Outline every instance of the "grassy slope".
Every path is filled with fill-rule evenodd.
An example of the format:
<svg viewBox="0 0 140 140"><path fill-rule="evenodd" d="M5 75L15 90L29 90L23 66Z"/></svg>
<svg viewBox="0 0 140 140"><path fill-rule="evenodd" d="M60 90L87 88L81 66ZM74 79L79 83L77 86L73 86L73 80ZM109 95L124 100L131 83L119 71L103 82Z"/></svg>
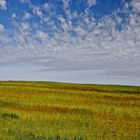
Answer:
<svg viewBox="0 0 140 140"><path fill-rule="evenodd" d="M23 140L31 140L29 139L38 140L55 140L59 139L66 140L109 140L138 140L140 137L140 87L120 86L91 85L69 84L58 83L44 82L0 82L0 140Z"/></svg>

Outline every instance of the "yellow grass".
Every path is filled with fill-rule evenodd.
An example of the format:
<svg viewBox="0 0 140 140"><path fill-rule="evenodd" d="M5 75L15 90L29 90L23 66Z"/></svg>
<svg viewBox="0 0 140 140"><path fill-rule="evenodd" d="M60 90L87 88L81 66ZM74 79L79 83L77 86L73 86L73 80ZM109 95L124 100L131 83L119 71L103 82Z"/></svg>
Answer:
<svg viewBox="0 0 140 140"><path fill-rule="evenodd" d="M67 140L140 140L140 87L127 86L95 85L69 84L48 82L0 82L0 140Z"/></svg>

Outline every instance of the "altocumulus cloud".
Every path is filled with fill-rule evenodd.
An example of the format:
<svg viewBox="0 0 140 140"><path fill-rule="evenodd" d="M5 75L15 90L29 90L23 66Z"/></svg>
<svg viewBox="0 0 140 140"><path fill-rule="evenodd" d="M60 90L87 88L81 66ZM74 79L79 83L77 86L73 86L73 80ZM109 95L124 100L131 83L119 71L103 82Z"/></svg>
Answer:
<svg viewBox="0 0 140 140"><path fill-rule="evenodd" d="M5 78L5 76L1 79L42 80L53 80L60 81L100 83L134 84L140 84L140 45L140 8L139 10L140 0L135 0L124 2L122 8L113 11L111 15L104 15L98 20L93 16L91 16L91 7L93 8L98 2L98 0L87 0L86 7L80 14L77 10L73 11L71 9L72 0L62 0L62 2L64 13L56 16L57 11L57 7L50 3L45 3L42 5L35 5L28 0L20 0L21 3L29 5L31 12L25 12L22 17L21 21L17 20L15 14L13 20L16 30L14 31L12 36L4 29L4 25L0 24L0 57L1 73L7 68L11 68L10 73L14 73L15 77L16 75L15 69L19 71L19 75L24 72L24 76L17 78L9 77ZM0 0L0 6L2 9L6 9L6 1ZM37 17L39 20L32 23L28 20ZM68 72L71 76L67 78ZM47 25L46 29L43 25ZM28 70L24 70L26 66ZM48 75L49 73L52 77Z"/></svg>
<svg viewBox="0 0 140 140"><path fill-rule="evenodd" d="M0 9L6 10L7 9L7 5L6 0L0 0Z"/></svg>
<svg viewBox="0 0 140 140"><path fill-rule="evenodd" d="M4 30L4 25L0 24L0 32L1 34Z"/></svg>

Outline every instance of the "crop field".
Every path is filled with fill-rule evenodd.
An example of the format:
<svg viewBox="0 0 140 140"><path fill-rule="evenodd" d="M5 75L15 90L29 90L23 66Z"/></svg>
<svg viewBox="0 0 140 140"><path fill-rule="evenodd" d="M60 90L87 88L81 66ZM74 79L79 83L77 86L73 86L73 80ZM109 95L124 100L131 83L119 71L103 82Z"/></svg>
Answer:
<svg viewBox="0 0 140 140"><path fill-rule="evenodd" d="M140 87L132 86L113 86L109 85L71 84L64 83L46 82L15 82L10 81L6 82L0 82L0 140L140 140Z"/></svg>

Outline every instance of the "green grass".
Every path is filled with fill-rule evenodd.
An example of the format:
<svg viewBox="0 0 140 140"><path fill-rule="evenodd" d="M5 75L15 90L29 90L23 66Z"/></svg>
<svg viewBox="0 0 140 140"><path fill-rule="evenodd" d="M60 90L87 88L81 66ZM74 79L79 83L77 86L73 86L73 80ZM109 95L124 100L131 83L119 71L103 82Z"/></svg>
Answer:
<svg viewBox="0 0 140 140"><path fill-rule="evenodd" d="M132 86L90 85L60 83L46 82L12 82L0 82L0 140L139 140L140 138L140 87Z"/></svg>

